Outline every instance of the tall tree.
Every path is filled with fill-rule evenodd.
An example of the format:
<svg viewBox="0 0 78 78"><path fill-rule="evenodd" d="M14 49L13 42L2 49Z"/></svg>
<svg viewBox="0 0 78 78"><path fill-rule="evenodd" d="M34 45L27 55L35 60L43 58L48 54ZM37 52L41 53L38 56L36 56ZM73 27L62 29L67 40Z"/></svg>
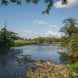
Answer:
<svg viewBox="0 0 78 78"><path fill-rule="evenodd" d="M64 22L64 27L60 30L65 33L65 35L70 37L71 36L76 33L78 33L78 25L77 21L73 18L67 18L69 19L65 19Z"/></svg>
<svg viewBox="0 0 78 78"><path fill-rule="evenodd" d="M14 39L16 34L7 30L6 26L4 27L0 30L0 55L2 52L2 54L7 52L14 44Z"/></svg>
<svg viewBox="0 0 78 78"><path fill-rule="evenodd" d="M64 41L64 45L68 50L67 56L70 56L71 61L75 61L78 57L78 34L77 36L78 32L78 25L77 21L73 18L69 18L69 19L64 20L64 27L60 30L65 33Z"/></svg>

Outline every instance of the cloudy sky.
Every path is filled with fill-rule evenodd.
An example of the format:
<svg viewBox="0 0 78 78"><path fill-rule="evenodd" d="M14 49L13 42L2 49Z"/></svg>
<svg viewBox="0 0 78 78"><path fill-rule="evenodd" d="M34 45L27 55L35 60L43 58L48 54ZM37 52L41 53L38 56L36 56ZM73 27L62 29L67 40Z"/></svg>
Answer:
<svg viewBox="0 0 78 78"><path fill-rule="evenodd" d="M0 25L7 24L9 30L11 30L19 33L20 36L27 37L38 36L43 35L41 36L45 35L43 36L50 35L59 36L62 34L59 32L60 28L64 25L62 23L64 19L71 17L73 17L77 19L78 19L78 0L68 0L69 3L67 5L63 5L61 4L61 0L55 0L54 6L51 11L50 15L44 15L40 12L44 10L45 6L43 2L41 2L37 5L28 4L20 6L16 6L15 4L15 6L11 5L4 7L6 6L0 6Z"/></svg>

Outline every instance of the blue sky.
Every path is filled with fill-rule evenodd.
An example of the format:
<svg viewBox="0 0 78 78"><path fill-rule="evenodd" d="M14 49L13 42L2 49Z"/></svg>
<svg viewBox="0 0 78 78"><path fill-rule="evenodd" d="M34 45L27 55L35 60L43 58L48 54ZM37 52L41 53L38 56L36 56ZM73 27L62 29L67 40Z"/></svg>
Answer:
<svg viewBox="0 0 78 78"><path fill-rule="evenodd" d="M60 29L63 25L62 23L64 19L71 17L73 17L77 19L78 19L78 4L77 0L68 0L69 2L69 4L65 5L61 5L60 2L60 0L59 1L57 0L55 3L53 8L52 9L50 14L48 15L43 15L41 12L43 9L44 11L45 5L44 6L42 2L41 2L37 5L28 4L20 6L8 5L10 6L0 6L0 25L6 24L9 27L7 27L8 29L19 33L20 36L26 37L30 37L38 35L38 36L41 35L56 35L60 36L59 29L60 31Z"/></svg>

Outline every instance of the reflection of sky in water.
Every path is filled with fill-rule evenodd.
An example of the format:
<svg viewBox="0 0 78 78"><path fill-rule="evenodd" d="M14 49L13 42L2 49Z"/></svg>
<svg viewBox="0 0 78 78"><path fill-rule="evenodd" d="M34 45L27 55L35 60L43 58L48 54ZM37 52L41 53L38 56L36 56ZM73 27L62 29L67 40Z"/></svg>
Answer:
<svg viewBox="0 0 78 78"><path fill-rule="evenodd" d="M23 52L23 55L32 55L32 58L35 59L42 59L47 60L45 59L49 60L47 59L52 60L55 62L59 63L59 59L58 48L57 46L51 46L53 45L45 46L39 46L31 45L33 46L29 46L19 47L22 48Z"/></svg>
<svg viewBox="0 0 78 78"><path fill-rule="evenodd" d="M16 63L16 57L14 56L19 56L19 58L22 54L25 55L32 55L32 58L35 59L41 59L48 60L48 59L53 61L57 63L61 62L60 61L59 58L59 54L57 53L58 51L58 47L56 46L50 46L52 45L46 46L39 46L35 45L37 46L33 45L31 46L27 46L19 47L15 48L18 49L22 52L20 53L19 54L15 52L17 54L14 54L14 55L10 53L12 55L8 55L7 57L7 55L3 57L0 56L0 78L19 78L19 76L22 76L27 67L27 63L26 65L24 64L25 65L21 64L20 65Z"/></svg>

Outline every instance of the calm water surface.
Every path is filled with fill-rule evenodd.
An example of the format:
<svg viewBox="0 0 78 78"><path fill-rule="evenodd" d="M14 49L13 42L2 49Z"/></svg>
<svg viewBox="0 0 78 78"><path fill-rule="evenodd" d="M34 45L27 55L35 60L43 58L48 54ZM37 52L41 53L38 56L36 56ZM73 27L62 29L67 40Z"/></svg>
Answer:
<svg viewBox="0 0 78 78"><path fill-rule="evenodd" d="M56 63L61 63L61 60L59 59L60 55L58 54L59 48L58 46L51 45L43 46L39 45L41 46L37 45L30 45L32 46L28 46L18 47L14 49L19 50L18 54L16 50L16 52L9 53L8 55L0 56L0 78L21 78L23 76L25 69L26 71L27 65L28 64L18 64L16 61L16 57L20 56L19 57L21 56L19 55L31 55L32 59L38 60L39 59L47 60L51 60Z"/></svg>

